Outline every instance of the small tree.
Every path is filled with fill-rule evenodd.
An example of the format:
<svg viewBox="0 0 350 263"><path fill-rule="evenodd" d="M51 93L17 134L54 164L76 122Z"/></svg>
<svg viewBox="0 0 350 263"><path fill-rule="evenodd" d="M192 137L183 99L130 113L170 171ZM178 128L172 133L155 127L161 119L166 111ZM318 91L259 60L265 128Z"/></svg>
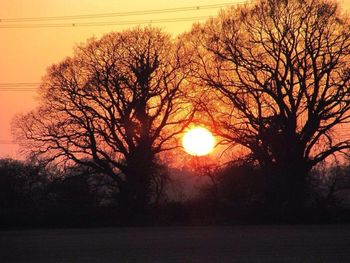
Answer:
<svg viewBox="0 0 350 263"><path fill-rule="evenodd" d="M48 180L49 174L45 167L45 165L34 160L20 161L12 159L0 159L0 210L5 214L9 211L14 211L23 209L27 210L34 209L36 205L35 202L43 198Z"/></svg>
<svg viewBox="0 0 350 263"><path fill-rule="evenodd" d="M279 208L288 207L294 211L302 206L305 195L305 187L310 169L333 154L350 148L350 140L337 135L337 130L350 121L350 28L348 19L340 15L337 4L332 1L314 0L291 0L287 1L271 0L260 0L256 4L226 10L220 13L219 17L211 20L205 24L195 26L190 34L184 37L191 39L192 64L193 80L215 93L214 108L208 111L219 134L230 142L242 145L249 150L265 172L269 183L268 200Z"/></svg>
<svg viewBox="0 0 350 263"><path fill-rule="evenodd" d="M15 125L15 133L25 149L62 164L75 163L88 166L113 178L118 183L120 204L131 212L142 210L150 199L151 178L157 168L157 153L176 147L176 137L183 129L190 117L192 109L181 98L181 86L185 77L184 71L179 72L183 65L179 55L181 51L180 45L173 44L171 38L156 28L137 29L107 34L99 40L93 39L76 49L74 57L66 59L62 62L50 68L41 85L41 106L34 111L17 118Z"/></svg>

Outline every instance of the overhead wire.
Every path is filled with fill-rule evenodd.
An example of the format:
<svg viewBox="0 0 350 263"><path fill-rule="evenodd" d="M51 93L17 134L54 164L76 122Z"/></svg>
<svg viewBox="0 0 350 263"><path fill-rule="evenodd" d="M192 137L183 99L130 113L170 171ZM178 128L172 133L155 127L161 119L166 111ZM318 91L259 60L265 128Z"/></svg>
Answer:
<svg viewBox="0 0 350 263"><path fill-rule="evenodd" d="M12 91L21 92L33 92L37 90L33 88L23 89L7 88L9 89L0 89L0 92L7 92L5 91L14 92Z"/></svg>
<svg viewBox="0 0 350 263"><path fill-rule="evenodd" d="M164 18L133 20L105 21L83 22L74 22L74 20L89 19L111 18L120 17L141 16L155 14L160 14L175 13L193 11L197 11L215 9L223 8L225 7L247 3L247 1L241 1L237 2L230 2L215 4L170 8L145 10L122 12L76 15L55 16L39 17L6 18L0 18L0 28L41 28L74 27L108 26L113 25L151 24L191 21L197 21L209 18L212 16L197 16ZM70 20L73 22L65 23L30 23L32 22L63 21L66 20ZM11 24L15 22L20 24Z"/></svg>
<svg viewBox="0 0 350 263"><path fill-rule="evenodd" d="M69 15L56 16L36 17L9 18L0 18L0 23L25 22L45 21L60 20L66 20L89 19L103 18L114 17L137 16L145 15L156 14L176 13L181 12L202 10L215 9L224 7L232 5L242 4L248 1L240 1L238 2L229 2L216 4L200 5L191 6L160 9L141 10L135 11L118 12L104 13L91 14Z"/></svg>
<svg viewBox="0 0 350 263"><path fill-rule="evenodd" d="M14 83L0 83L0 87L7 86L33 86L41 84L38 82L16 82Z"/></svg>
<svg viewBox="0 0 350 263"><path fill-rule="evenodd" d="M36 91L38 86L41 84L38 82L16 82L14 83L0 83L0 91Z"/></svg>
<svg viewBox="0 0 350 263"><path fill-rule="evenodd" d="M0 28L27 28L60 27L85 27L96 26L119 25L144 24L178 22L200 20L209 18L211 16L196 16L176 18L151 19L135 20L102 22L104 21L94 22L62 23L49 23L34 24L30 23L18 24L10 24L13 22L30 22L62 20L83 19L89 19L113 17L140 16L144 15L174 13L190 11L206 10L246 3L246 1L242 1L238 2L230 2L215 4L171 8L161 9L155 9L134 11L122 12L104 13L80 15L51 16L43 17L33 17L11 18L0 18ZM40 83L0 83L0 91L35 91Z"/></svg>
<svg viewBox="0 0 350 263"><path fill-rule="evenodd" d="M18 144L18 143L12 140L0 140L0 144Z"/></svg>
<svg viewBox="0 0 350 263"><path fill-rule="evenodd" d="M0 22L0 28L56 28L61 27L59 28L66 27L85 27L98 26L121 25L146 24L170 23L177 22L194 21L205 20L213 16L195 16L193 17L172 18L156 19L133 20L125 21L119 21L101 22L97 22L75 23L67 23L45 24L17 24L3 25L2 26Z"/></svg>

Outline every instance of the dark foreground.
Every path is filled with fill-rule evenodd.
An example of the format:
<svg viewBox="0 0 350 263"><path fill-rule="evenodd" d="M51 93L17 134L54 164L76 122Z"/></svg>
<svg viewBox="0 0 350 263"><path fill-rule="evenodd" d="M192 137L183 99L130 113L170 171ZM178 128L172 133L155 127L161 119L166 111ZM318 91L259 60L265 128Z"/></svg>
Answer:
<svg viewBox="0 0 350 263"><path fill-rule="evenodd" d="M40 230L0 231L0 262L100 262L350 262L350 225L320 225L318 226L243 226L221 227L196 227L130 228L73 229Z"/></svg>

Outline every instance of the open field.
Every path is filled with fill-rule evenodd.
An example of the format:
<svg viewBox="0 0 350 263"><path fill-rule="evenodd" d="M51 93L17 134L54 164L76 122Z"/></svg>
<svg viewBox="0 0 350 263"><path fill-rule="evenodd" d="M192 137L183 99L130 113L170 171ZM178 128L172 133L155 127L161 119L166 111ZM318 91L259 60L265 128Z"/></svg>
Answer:
<svg viewBox="0 0 350 263"><path fill-rule="evenodd" d="M165 227L143 228L111 228L89 229L62 229L42 230L0 231L0 262L86 262L223 262L350 262L350 225L316 225L314 226L241 226L219 227Z"/></svg>

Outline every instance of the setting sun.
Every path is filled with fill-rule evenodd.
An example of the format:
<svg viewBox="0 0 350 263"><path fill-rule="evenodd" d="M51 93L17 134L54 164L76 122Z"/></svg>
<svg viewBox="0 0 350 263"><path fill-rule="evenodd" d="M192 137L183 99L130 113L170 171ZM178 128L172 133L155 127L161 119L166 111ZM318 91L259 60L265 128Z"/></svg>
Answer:
<svg viewBox="0 0 350 263"><path fill-rule="evenodd" d="M201 127L196 127L189 130L189 131L185 133L182 143L185 150L188 154L196 156L203 156L209 154L213 149L215 144L215 140L211 132L205 128Z"/></svg>

